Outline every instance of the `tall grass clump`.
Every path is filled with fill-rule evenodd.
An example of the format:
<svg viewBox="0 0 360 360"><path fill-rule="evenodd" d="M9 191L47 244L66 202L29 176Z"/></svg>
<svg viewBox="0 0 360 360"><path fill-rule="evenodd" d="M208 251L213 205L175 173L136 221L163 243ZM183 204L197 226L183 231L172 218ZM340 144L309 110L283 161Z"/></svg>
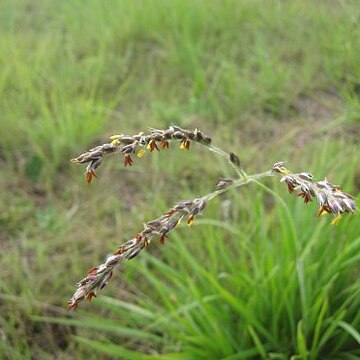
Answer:
<svg viewBox="0 0 360 360"><path fill-rule="evenodd" d="M354 198L326 179L318 180L309 172L291 173L282 162L277 162L266 172L250 175L245 172L238 157L232 152L228 153L214 146L210 137L198 130L185 130L177 126L172 126L165 130L156 129L131 136L123 134L111 136L112 141L89 150L72 160L76 163L87 163L86 179L89 184L96 175L95 171L109 154L122 155L125 166L132 166L134 153L139 159L154 151L169 148L171 142L179 141L181 149L190 150L190 143L199 143L218 155L225 157L236 172L237 178L220 178L214 191L199 198L181 201L155 220L146 222L133 238L125 242L102 264L90 269L87 276L78 283L76 291L68 303L68 309L75 309L83 299L93 300L112 278L114 268L124 261L135 258L156 238L160 244L169 244L168 254L161 259L154 255L145 255L145 259L136 266L137 271L149 284L130 302L103 297L96 302L96 306L105 307L112 315L109 320L93 317L65 319L39 318L43 321L49 321L120 333L125 339L123 345L79 337L79 341L90 347L120 358L140 359L139 346L145 346L142 355L146 358L170 358L283 359L356 358L359 354L360 335L358 329L360 318L357 311L359 304L359 285L354 266L359 260L360 237L356 227L349 225L353 219L347 218L338 224L344 213L354 213L356 207ZM209 204L213 200L233 194L236 188L253 182L259 188L257 197L243 195L245 205L238 224L213 220L197 220L203 226L195 230L193 241L185 243L183 229L173 235L172 241L167 237L184 219L190 227L202 211L209 208L215 218L215 208ZM267 177L279 175L290 193L296 193L306 204L315 201L319 204L318 216L333 214L332 225L338 225L336 230L323 222L311 223L307 216L295 218L286 202L263 182ZM271 194L279 203L274 208L264 203L267 194Z"/></svg>

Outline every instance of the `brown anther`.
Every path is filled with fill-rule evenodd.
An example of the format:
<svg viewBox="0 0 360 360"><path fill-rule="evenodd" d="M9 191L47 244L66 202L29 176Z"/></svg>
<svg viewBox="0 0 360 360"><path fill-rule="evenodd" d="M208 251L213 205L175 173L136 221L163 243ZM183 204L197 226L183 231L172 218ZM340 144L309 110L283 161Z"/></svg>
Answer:
<svg viewBox="0 0 360 360"><path fill-rule="evenodd" d="M165 140L164 140L160 142L160 145L161 149L168 149L169 147L169 142Z"/></svg>
<svg viewBox="0 0 360 360"><path fill-rule="evenodd" d="M188 138L184 138L181 142L180 148L182 149L189 150L190 148L190 140Z"/></svg>
<svg viewBox="0 0 360 360"><path fill-rule="evenodd" d="M165 239L168 239L168 237L164 234L160 237L159 242L162 246L165 242Z"/></svg>
<svg viewBox="0 0 360 360"><path fill-rule="evenodd" d="M317 213L317 216L320 217L322 215L329 214L331 213L331 209L328 206L324 205L323 206L322 205Z"/></svg>
<svg viewBox="0 0 360 360"><path fill-rule="evenodd" d="M312 201L312 198L310 194L306 192L302 192L298 194L298 196L303 198L304 199L304 203L307 204L307 203Z"/></svg>
<svg viewBox="0 0 360 360"><path fill-rule="evenodd" d="M126 167L127 165L132 166L133 162L133 160L132 160L130 155L125 155L124 160L124 166Z"/></svg>
<svg viewBox="0 0 360 360"><path fill-rule="evenodd" d="M295 186L290 182L286 182L288 189L289 193L291 193L295 190Z"/></svg>
<svg viewBox="0 0 360 360"><path fill-rule="evenodd" d="M96 296L96 295L92 290L90 293L86 295L86 300L90 302L94 296L95 298Z"/></svg>
<svg viewBox="0 0 360 360"><path fill-rule="evenodd" d="M96 175L94 170L90 170L86 172L86 180L87 184L90 184L92 180L93 176L95 178L97 178L97 175Z"/></svg>
<svg viewBox="0 0 360 360"><path fill-rule="evenodd" d="M155 149L159 151L159 149L157 145L155 140L151 140L149 143L149 148L151 153L154 149Z"/></svg>

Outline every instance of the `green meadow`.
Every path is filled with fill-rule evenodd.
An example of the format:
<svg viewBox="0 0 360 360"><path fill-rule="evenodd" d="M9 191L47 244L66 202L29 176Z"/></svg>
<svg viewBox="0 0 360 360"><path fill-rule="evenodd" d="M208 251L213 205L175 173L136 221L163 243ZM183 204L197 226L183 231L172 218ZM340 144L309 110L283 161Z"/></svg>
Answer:
<svg viewBox="0 0 360 360"><path fill-rule="evenodd" d="M360 3L355 0L268 0L86 0L2 0L0 8L0 359L199 359L360 360L360 237L359 212L344 216L338 225L331 226L331 216L315 217L318 207L315 202L305 205L275 177L231 191L212 201L190 229L183 224L173 231L163 247L155 241L135 259L120 265L106 289L90 303L84 302L72 313L65 308L78 280L140 230L143 223L156 218L180 200L198 197L212 191L219 178L237 176L227 162L194 143L187 152L174 145L167 151L149 153L125 169L121 155L106 158L91 185L85 184L84 167L70 163L70 159L118 134L131 134L172 125L200 129L212 137L214 145L237 154L248 174L266 171L277 161L284 161L292 172L312 172L317 179L326 178L360 200Z"/></svg>

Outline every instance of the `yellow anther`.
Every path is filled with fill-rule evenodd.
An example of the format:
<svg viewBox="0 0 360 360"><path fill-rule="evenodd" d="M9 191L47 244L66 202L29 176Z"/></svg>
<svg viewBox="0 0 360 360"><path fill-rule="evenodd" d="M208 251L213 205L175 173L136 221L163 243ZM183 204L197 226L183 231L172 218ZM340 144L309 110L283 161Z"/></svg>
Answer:
<svg viewBox="0 0 360 360"><path fill-rule="evenodd" d="M121 138L123 136L121 135L114 135L110 137L110 140L117 140Z"/></svg>
<svg viewBox="0 0 360 360"><path fill-rule="evenodd" d="M145 149L141 149L137 154L138 159L139 158L142 158L144 155L146 151Z"/></svg>
<svg viewBox="0 0 360 360"><path fill-rule="evenodd" d="M194 215L190 215L188 218L187 223L189 227L193 225L195 217Z"/></svg>
<svg viewBox="0 0 360 360"><path fill-rule="evenodd" d="M320 206L320 209L318 210L317 215L318 217L329 214L331 212L328 209L323 206Z"/></svg>
<svg viewBox="0 0 360 360"><path fill-rule="evenodd" d="M278 170L280 171L279 172L284 175L288 175L290 173L286 168L282 168Z"/></svg>
<svg viewBox="0 0 360 360"><path fill-rule="evenodd" d="M340 222L341 218L341 215L340 214L338 215L332 220L331 225L336 225Z"/></svg>
<svg viewBox="0 0 360 360"><path fill-rule="evenodd" d="M328 214L328 211L324 209L320 209L318 213L318 216L323 216Z"/></svg>

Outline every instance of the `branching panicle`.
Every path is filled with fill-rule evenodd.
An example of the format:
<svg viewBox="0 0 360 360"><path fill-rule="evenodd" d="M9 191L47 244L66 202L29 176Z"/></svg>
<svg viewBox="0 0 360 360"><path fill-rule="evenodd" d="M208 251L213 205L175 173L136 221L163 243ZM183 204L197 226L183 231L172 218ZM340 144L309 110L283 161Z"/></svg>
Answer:
<svg viewBox="0 0 360 360"><path fill-rule="evenodd" d="M189 150L191 141L204 145L210 150L227 159L239 176L239 179L221 179L217 184L214 191L199 198L179 202L160 217L144 224L143 230L139 232L131 239L122 244L114 254L108 257L104 263L89 270L87 276L78 283L76 291L68 302L68 309L74 309L84 299L90 300L94 297L104 288L111 278L115 267L123 260L129 260L135 257L156 237L160 243L164 245L169 233L185 218L188 225L192 225L196 216L204 209L207 203L217 196L227 191L269 176L281 174L281 182L286 182L289 192L297 192L306 204L314 199L321 205L317 215L334 214L333 224L337 224L342 214L355 212L356 206L355 201L352 196L342 191L340 186L333 185L328 180L316 181L311 173L305 172L295 174L286 169L283 162L278 162L274 164L271 170L263 173L248 175L242 170L239 158L233 153L228 153L211 145L211 138L204 134L199 130L185 130L177 126L172 126L165 130L154 129L148 134L142 133L132 136L122 134L111 136L112 142L98 146L71 160L76 163L89 163L86 169L86 179L89 184L96 175L95 171L107 154L118 152L124 156L124 165L132 166L133 162L131 155L137 151L137 155L140 159L147 150L151 151L169 148L170 141L180 141L180 148Z"/></svg>

